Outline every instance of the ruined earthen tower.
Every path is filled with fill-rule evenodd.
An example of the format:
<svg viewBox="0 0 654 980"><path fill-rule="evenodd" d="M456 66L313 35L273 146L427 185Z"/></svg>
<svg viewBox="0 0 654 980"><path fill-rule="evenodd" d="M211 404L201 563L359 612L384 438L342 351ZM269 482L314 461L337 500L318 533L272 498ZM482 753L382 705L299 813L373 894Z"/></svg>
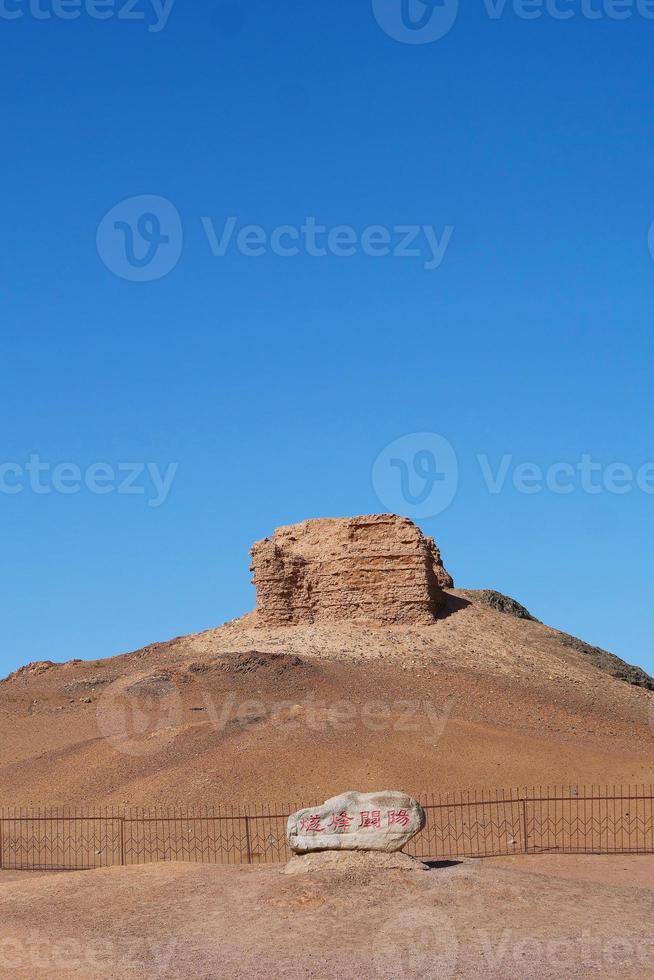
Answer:
<svg viewBox="0 0 654 980"><path fill-rule="evenodd" d="M394 515L385 514L345 518L311 520L277 529L272 536L254 544L251 554L257 598L257 613L263 624L280 625L343 621L380 624L429 624L434 622L444 598L442 590L454 584L443 566L439 551L433 539L425 536L411 520Z"/></svg>

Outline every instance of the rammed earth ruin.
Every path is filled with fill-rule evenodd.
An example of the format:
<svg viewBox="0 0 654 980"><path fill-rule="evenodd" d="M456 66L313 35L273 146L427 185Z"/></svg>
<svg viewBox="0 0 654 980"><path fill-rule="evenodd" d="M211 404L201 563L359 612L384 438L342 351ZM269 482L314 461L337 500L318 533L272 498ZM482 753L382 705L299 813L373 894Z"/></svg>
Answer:
<svg viewBox="0 0 654 980"><path fill-rule="evenodd" d="M433 539L424 535L411 520L390 514L346 518L316 519L276 529L272 536L255 543L251 551L259 620L266 625L296 625L310 623L346 621L381 625L410 624L427 625L434 622L445 598L442 590L453 587L453 580L442 564L440 552Z"/></svg>

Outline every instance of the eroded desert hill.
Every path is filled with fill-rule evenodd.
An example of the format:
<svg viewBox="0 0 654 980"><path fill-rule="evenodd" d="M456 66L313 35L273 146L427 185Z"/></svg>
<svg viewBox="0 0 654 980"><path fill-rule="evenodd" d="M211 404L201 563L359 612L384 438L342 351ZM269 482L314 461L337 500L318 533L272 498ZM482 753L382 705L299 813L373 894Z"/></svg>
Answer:
<svg viewBox="0 0 654 980"><path fill-rule="evenodd" d="M31 664L0 683L0 798L6 803L138 803L298 801L355 788L365 790L396 784L413 793L453 789L564 783L651 783L654 776L654 682L641 671L534 620L520 604L496 593L453 589L435 544L404 519L382 516L307 523L282 530L252 549L259 610L225 625L103 661ZM330 541L320 548L320 530L327 530Z"/></svg>

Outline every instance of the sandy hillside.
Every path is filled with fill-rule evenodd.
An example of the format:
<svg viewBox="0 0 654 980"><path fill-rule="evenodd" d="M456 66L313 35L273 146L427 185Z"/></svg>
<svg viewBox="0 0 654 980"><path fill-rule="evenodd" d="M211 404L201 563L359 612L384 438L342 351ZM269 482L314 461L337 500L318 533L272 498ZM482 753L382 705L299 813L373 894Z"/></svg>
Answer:
<svg viewBox="0 0 654 980"><path fill-rule="evenodd" d="M280 868L221 868L198 865L166 864L62 874L0 873L0 975L19 980L30 978L168 978L324 978L341 977L345 980L484 977L500 980L569 980L573 978L644 980L654 975L654 945L650 931L654 912L654 857L550 857L455 862L424 872L331 872L291 878L280 874Z"/></svg>
<svg viewBox="0 0 654 980"><path fill-rule="evenodd" d="M583 783L653 783L654 694L644 686L636 686L607 673L607 662L548 627L489 607L481 594L448 589L446 607L433 625L380 627L336 625L261 626L255 612L211 631L154 644L136 652L102 661L33 664L0 683L0 798L6 803L140 803L298 801L355 788L366 791L394 785L412 793L467 788Z"/></svg>

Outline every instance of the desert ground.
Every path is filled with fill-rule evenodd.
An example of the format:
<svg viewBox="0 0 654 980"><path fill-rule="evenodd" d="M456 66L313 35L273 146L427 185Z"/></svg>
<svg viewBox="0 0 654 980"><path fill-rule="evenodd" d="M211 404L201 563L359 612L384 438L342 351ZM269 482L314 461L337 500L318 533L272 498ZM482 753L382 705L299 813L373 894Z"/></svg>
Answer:
<svg viewBox="0 0 654 980"><path fill-rule="evenodd" d="M333 978L496 978L500 980L592 978L643 980L654 976L654 856L538 856L442 863L425 872L330 872L287 878L279 866L222 868L190 864L163 864L72 873L0 873L0 975L4 978L160 978Z"/></svg>
<svg viewBox="0 0 654 980"><path fill-rule="evenodd" d="M364 791L394 786L415 795L453 790L557 784L651 784L654 780L654 695L644 674L640 686L611 675L614 663L599 661L591 648L575 648L568 637L547 626L488 607L475 592L449 590L444 616L431 626L306 625L283 627L261 626L255 612L220 627L105 660L53 664L45 660L23 668L0 683L0 799L15 805L303 802L355 788Z"/></svg>
<svg viewBox="0 0 654 980"><path fill-rule="evenodd" d="M222 626L101 661L54 663L45 656L0 682L0 801L10 807L260 804L292 808L349 790L400 789L420 798L452 791L541 786L650 786L654 781L654 681L606 653L539 623L505 596L447 588L433 624L377 626L345 622L269 625L255 611ZM207 978L224 977L381 978L595 978L641 980L654 976L654 855L516 854L511 857L434 861L426 872L351 868L290 877L276 864L226 866L169 861L75 872L0 871L0 978Z"/></svg>

